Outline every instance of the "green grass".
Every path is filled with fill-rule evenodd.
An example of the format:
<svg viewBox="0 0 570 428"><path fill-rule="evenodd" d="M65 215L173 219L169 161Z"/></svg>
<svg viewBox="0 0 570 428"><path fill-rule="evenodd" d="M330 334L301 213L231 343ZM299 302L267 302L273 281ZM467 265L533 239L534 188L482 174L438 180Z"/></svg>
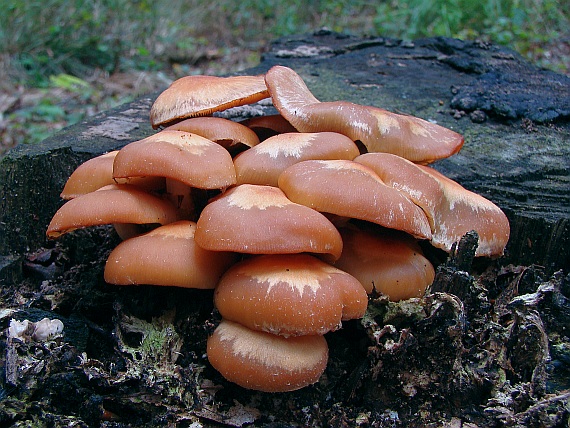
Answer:
<svg viewBox="0 0 570 428"><path fill-rule="evenodd" d="M49 75L64 73L81 77L95 67L111 72L126 68L159 69L174 61L192 58L196 51L206 46L232 46L259 49L275 37L308 31L325 26L334 30L360 35L379 35L407 39L437 35L465 38L479 38L510 46L525 55L531 55L533 48L548 40L560 38L570 26L568 2L559 0L485 0L478 2L471 0L418 0L373 2L357 0L350 1L250 0L236 1L224 0L216 2L195 0L181 1L144 0L133 2L114 0L89 1L81 0L48 0L42 1L4 0L3 12L0 16L0 48L15 69L25 73L14 73L12 77L24 75L29 82L46 85Z"/></svg>
<svg viewBox="0 0 570 428"><path fill-rule="evenodd" d="M39 141L62 127L80 120L88 114L125 102L136 94L127 91L109 94L104 82L119 72L139 70L157 76L164 72L170 78L207 70L210 74L225 73L255 65L261 53L271 40L281 36L310 32L323 27L356 35L383 36L410 40L426 36L444 36L482 40L506 45L539 64L564 73L570 73L569 49L557 51L557 40L564 38L568 48L570 41L570 2L563 0L390 0L373 2L360 0L305 1L297 0L216 0L145 0L131 1L109 0L3 0L0 16L0 91L13 96L15 92L46 91L36 104L0 111L0 156L4 148L23 142ZM65 91L65 96L58 98L60 91Z"/></svg>

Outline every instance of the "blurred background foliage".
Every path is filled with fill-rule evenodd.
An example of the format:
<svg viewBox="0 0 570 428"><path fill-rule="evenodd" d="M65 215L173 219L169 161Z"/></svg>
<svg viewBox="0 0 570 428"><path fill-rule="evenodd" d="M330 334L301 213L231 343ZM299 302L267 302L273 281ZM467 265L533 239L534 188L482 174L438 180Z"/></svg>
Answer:
<svg viewBox="0 0 570 428"><path fill-rule="evenodd" d="M564 73L570 71L570 2L563 0L396 0L389 1L337 0L306 1L296 0L221 0L216 2L199 0L88 0L3 0L0 21L0 150L22 142L38 141L60 128L99 111L130 100L143 93L161 88L182 75L200 73L221 74L255 65L270 41L280 36L309 32L323 27L356 35L378 35L410 40L426 36L443 36L483 40L508 46L539 65Z"/></svg>

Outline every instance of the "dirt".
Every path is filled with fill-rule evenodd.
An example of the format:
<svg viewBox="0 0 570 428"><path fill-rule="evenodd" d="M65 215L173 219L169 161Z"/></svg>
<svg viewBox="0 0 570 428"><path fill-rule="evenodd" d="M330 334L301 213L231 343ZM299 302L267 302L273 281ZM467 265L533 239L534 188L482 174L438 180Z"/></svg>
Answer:
<svg viewBox="0 0 570 428"><path fill-rule="evenodd" d="M472 259L475 236L467 236L449 259L441 263L441 252L431 251L430 258L439 264L435 281L425 297L394 303L381 296L371 296L365 319L345 323L343 329L326 335L331 350L328 368L319 383L296 392L271 394L246 390L223 379L205 360L205 341L220 318L213 307L211 291L149 287L114 287L101 279L106 256L119 241L112 228L103 227L66 237L53 246L26 256L23 282L2 289L3 308L21 308L2 313L1 327L7 329L11 319L37 321L45 317L64 321L64 332L42 342L25 337L2 341L3 397L0 407L1 426L94 426L117 427L184 426L256 426L273 427L324 426L343 427L478 426L563 427L569 423L570 375L570 277L558 272L546 278L539 266L501 266L500 261Z"/></svg>

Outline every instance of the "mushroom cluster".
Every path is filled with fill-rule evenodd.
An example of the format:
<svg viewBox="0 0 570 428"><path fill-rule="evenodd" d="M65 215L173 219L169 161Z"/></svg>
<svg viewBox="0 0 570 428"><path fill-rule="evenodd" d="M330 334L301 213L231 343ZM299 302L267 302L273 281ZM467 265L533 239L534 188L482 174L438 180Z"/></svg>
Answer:
<svg viewBox="0 0 570 428"><path fill-rule="evenodd" d="M56 212L46 232L51 239L78 228L112 223L123 240L110 254L103 274L107 283L123 285L143 284L214 289L214 303L223 319L207 341L208 360L225 378L244 387L269 392L296 390L316 382L327 367L328 349L324 335L341 327L342 321L361 318L366 311L369 293L383 293L393 301L421 296L434 279L434 267L421 251L419 239L447 252L468 231L476 230L480 238L477 256L500 256L510 235L507 217L492 203L440 174L426 164L458 152L464 139L453 131L421 119L343 101L321 102L314 97L295 70L277 65L261 76L190 76L177 80L157 98L150 111L151 126L159 132L81 164L71 175L61 195L67 202ZM214 116L215 112L265 99L270 97L279 114L237 122Z"/></svg>

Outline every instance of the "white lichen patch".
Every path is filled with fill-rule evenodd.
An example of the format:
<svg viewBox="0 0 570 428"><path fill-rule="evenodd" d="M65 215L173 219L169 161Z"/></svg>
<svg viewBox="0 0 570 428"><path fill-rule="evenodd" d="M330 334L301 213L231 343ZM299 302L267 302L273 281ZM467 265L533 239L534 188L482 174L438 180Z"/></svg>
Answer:
<svg viewBox="0 0 570 428"><path fill-rule="evenodd" d="M63 331L64 326L62 321L58 319L51 320L47 318L43 318L42 320L35 322L31 322L28 320L18 321L14 319L11 320L8 330L8 339L17 339L25 341L30 340L30 339L39 342L44 342L61 334Z"/></svg>

